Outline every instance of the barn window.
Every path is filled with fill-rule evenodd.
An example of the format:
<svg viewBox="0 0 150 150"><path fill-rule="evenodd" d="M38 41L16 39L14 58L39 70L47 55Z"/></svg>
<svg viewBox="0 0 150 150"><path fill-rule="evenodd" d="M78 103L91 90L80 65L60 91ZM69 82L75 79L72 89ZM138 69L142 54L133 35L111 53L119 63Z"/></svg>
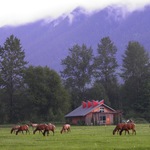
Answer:
<svg viewBox="0 0 150 150"><path fill-rule="evenodd" d="M104 112L104 107L100 107L100 112Z"/></svg>

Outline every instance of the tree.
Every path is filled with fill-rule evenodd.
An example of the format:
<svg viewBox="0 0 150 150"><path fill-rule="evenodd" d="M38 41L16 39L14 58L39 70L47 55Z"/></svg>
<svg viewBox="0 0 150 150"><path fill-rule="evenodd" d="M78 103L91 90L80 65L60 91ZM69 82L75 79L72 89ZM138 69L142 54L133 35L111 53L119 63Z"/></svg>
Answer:
<svg viewBox="0 0 150 150"><path fill-rule="evenodd" d="M104 99L105 100L105 104L106 102L109 106L110 104L110 103L104 88L102 84L101 85L100 81L95 81L93 85L91 85L93 86L88 89L87 90L86 94L87 92L86 97L88 97L88 99L95 100L100 100Z"/></svg>
<svg viewBox="0 0 150 150"><path fill-rule="evenodd" d="M95 76L100 82L104 87L109 99L112 103L112 106L115 107L117 106L118 92L118 85L116 72L118 65L115 57L117 50L116 46L114 44L110 39L109 37L105 37L101 39L100 43L98 43L98 49L97 47L98 55L97 57L96 55L94 62L95 72Z"/></svg>
<svg viewBox="0 0 150 150"><path fill-rule="evenodd" d="M93 52L91 48L87 48L87 46L83 44L82 46L76 45L69 49L69 56L67 56L63 61L62 59L62 64L65 70L61 71L61 75L64 80L64 83L67 88L72 95L73 105L74 108L78 106L80 106L79 105L84 98L85 100L85 92L87 87L91 82L92 74L93 56Z"/></svg>
<svg viewBox="0 0 150 150"><path fill-rule="evenodd" d="M55 120L60 121L64 119L64 115L68 112L70 105L70 100L69 95L62 85L60 76L53 70L50 70L47 66L45 67L38 66L38 67L29 66L26 70L25 75L25 79L26 87L28 91L27 96L28 94L27 98L30 104L30 106L28 106L30 110L30 116L31 120L40 121L38 120L45 121L49 121L49 120L53 121Z"/></svg>
<svg viewBox="0 0 150 150"><path fill-rule="evenodd" d="M133 111L135 112L135 115L139 114L139 118L144 113L147 107L149 107L150 100L149 96L150 92L149 88L150 82L150 61L149 56L145 49L144 48L139 42L133 41L131 43L131 40L128 44L127 48L125 51L125 55L124 53L123 58L122 71L121 76L124 81L123 91L124 95L124 105L127 113L127 110Z"/></svg>
<svg viewBox="0 0 150 150"><path fill-rule="evenodd" d="M10 110L9 115L9 121L12 122L15 117L15 98L17 95L19 90L20 92L23 86L23 72L27 63L24 59L25 59L25 54L23 50L21 45L20 40L13 35L12 35L8 38L7 38L3 46L0 47L0 66L1 84L1 89L5 89L5 95L6 95L4 99L6 100L9 99L6 102L8 106L8 110Z"/></svg>

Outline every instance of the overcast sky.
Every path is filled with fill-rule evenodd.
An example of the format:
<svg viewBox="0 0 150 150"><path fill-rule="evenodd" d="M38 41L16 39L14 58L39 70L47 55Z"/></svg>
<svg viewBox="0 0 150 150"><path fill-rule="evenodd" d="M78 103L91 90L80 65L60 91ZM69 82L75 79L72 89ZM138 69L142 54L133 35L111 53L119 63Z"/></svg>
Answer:
<svg viewBox="0 0 150 150"><path fill-rule="evenodd" d="M7 25L19 25L36 21L40 19L47 19L49 18L54 19L62 15L66 15L70 13L73 10L78 7L82 7L85 11L87 13L91 13L97 10L99 10L108 6L113 5L118 5L118 6L126 8L126 10L131 11L138 9L143 9L146 5L150 4L150 0L0 0L0 27Z"/></svg>

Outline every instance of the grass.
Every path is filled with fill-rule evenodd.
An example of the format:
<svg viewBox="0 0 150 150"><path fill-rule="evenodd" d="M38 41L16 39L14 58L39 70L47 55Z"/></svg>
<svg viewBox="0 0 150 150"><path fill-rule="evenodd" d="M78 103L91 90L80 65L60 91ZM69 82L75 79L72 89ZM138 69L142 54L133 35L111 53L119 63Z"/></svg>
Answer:
<svg viewBox="0 0 150 150"><path fill-rule="evenodd" d="M150 150L150 128L148 124L137 124L136 127L137 135L126 135L122 134L122 136L118 135L112 135L112 132L115 127L116 126L73 126L71 127L71 131L70 133L66 133L60 134L61 127L60 126L56 126L56 131L54 137L51 132L50 135L45 137L37 132L34 136L30 127L30 134L25 134L19 133L18 135L12 134L10 134L10 128L8 127L0 128L0 150L54 150Z"/></svg>

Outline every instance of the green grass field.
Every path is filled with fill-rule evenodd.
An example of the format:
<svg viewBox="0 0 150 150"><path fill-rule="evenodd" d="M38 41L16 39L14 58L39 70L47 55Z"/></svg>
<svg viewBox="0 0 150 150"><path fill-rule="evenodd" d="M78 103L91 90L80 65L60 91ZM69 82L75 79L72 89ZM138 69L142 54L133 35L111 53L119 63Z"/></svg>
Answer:
<svg viewBox="0 0 150 150"><path fill-rule="evenodd" d="M56 126L56 129L54 137L51 132L49 136L45 136L45 137L37 132L34 136L31 127L30 130L30 134L25 134L19 133L18 135L12 134L10 134L10 127L0 127L0 150L150 150L150 128L148 124L142 124L138 125L137 123L136 128L137 134L135 135L126 135L122 134L122 136L118 135L112 135L112 132L115 127L116 126L71 126L71 131L70 133L66 133L60 134L61 126Z"/></svg>

